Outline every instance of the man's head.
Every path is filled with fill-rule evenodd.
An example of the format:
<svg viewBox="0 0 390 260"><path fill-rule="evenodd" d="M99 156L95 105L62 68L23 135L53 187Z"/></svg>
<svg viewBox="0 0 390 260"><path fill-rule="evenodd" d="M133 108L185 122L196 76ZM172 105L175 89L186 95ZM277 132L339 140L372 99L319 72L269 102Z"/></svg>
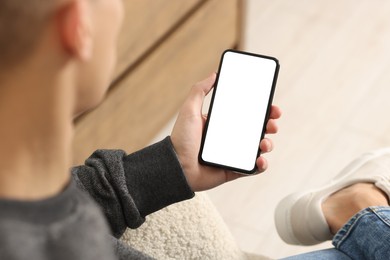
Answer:
<svg viewBox="0 0 390 260"><path fill-rule="evenodd" d="M18 63L30 53L34 47L44 26L44 22L48 17L49 12L58 1L40 1L2 0L0 3L0 68L4 69Z"/></svg>
<svg viewBox="0 0 390 260"><path fill-rule="evenodd" d="M102 98L108 85L115 64L116 52L116 42L123 14L122 0L0 0L0 73L7 74L7 71L21 68L27 63L34 63L34 60L39 60L48 65L52 68L51 64L67 67L72 66L72 79L67 80L75 85L76 99L75 113L79 113L96 105Z"/></svg>

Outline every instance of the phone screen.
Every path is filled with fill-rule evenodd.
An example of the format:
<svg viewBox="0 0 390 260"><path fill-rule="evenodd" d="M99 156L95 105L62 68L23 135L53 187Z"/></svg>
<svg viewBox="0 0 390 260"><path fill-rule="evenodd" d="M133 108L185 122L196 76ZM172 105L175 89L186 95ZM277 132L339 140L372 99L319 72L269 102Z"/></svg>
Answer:
<svg viewBox="0 0 390 260"><path fill-rule="evenodd" d="M259 144L265 133L265 125L268 119L278 72L279 66L277 59L271 57L230 50L228 50L223 53L216 81L203 136L199 157L201 163L210 165L223 167L238 172L247 174L254 173L256 169L256 160L260 153Z"/></svg>

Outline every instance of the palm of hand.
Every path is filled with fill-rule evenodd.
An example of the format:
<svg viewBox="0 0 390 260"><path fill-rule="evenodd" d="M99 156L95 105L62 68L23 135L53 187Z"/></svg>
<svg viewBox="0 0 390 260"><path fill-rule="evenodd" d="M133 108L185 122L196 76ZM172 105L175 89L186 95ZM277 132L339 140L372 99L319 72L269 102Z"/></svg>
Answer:
<svg viewBox="0 0 390 260"><path fill-rule="evenodd" d="M205 166L198 163L198 154L200 147L202 135L206 119L202 114L201 110L204 98L211 89L215 80L215 74L214 74L205 80L196 84L192 89L190 95L185 102L179 114L172 133L171 138L189 184L194 191L200 191L209 189L217 186L225 182L238 178L241 175L229 171L213 167Z"/></svg>

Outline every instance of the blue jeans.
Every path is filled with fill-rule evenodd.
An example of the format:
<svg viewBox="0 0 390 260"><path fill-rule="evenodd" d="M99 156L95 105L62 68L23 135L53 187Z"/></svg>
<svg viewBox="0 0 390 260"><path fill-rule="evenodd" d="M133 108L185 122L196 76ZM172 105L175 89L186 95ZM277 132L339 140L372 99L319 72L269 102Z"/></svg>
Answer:
<svg viewBox="0 0 390 260"><path fill-rule="evenodd" d="M370 207L359 212L342 227L334 237L332 242L335 248L325 250L321 250L285 258L289 260L322 259L350 260L351 259L379 259L377 260L386 259L386 260L390 259L390 207Z"/></svg>

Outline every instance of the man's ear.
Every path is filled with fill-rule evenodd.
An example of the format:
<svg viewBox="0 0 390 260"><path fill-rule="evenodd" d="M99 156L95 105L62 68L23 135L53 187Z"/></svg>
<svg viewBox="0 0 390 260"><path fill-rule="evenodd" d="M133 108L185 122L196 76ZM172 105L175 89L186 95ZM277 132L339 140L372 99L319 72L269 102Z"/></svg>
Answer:
<svg viewBox="0 0 390 260"><path fill-rule="evenodd" d="M84 61L89 60L92 54L93 45L92 24L92 20L90 7L88 1L84 0L70 0L64 5L59 9L57 17L59 31L62 45L67 52L71 55L75 57Z"/></svg>

